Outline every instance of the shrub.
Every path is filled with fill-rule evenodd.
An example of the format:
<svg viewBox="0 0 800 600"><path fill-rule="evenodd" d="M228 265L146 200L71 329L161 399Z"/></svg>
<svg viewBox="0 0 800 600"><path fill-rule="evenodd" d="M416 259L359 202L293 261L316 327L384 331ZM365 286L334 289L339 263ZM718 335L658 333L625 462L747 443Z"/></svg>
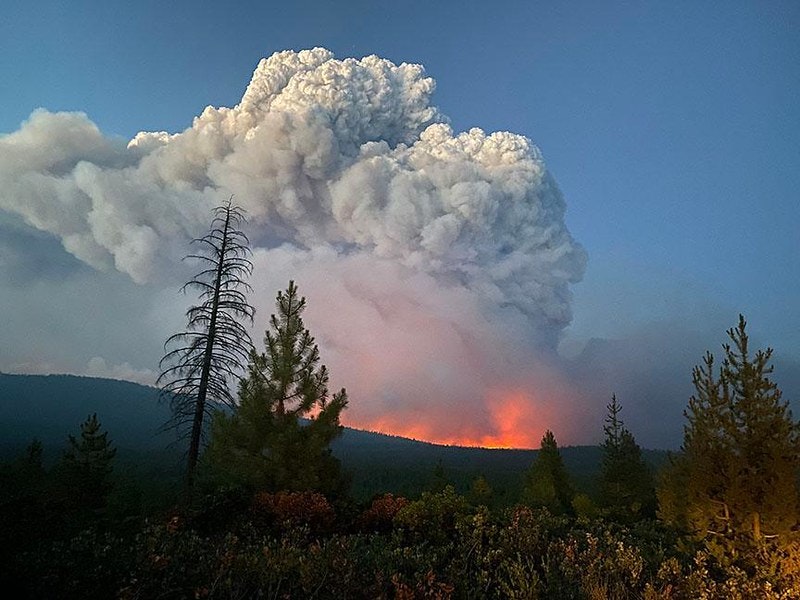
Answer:
<svg viewBox="0 0 800 600"><path fill-rule="evenodd" d="M369 507L361 513L357 519L356 525L359 531L384 533L392 530L393 522L398 513L409 504L408 500L401 496L395 496L391 494L384 494L373 499Z"/></svg>
<svg viewBox="0 0 800 600"><path fill-rule="evenodd" d="M255 495L250 507L250 514L254 524L261 527L272 527L277 526L282 528L302 526L307 526L311 531L316 533L329 531L335 520L335 512L325 496L316 492L292 492L283 491L275 493L260 492Z"/></svg>
<svg viewBox="0 0 800 600"><path fill-rule="evenodd" d="M453 537L458 519L468 512L468 503L463 497L457 494L452 486L447 486L440 492L433 493L429 492L423 493L421 498L404 506L396 515L394 519L395 525L410 533L412 539L419 541L425 539L436 544L444 543Z"/></svg>

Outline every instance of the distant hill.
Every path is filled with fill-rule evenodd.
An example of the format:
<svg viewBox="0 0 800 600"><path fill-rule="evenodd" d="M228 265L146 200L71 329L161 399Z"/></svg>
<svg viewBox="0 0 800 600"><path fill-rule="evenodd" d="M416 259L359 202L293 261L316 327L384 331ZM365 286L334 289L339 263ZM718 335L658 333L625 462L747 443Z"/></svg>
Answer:
<svg viewBox="0 0 800 600"><path fill-rule="evenodd" d="M66 375L0 375L0 458L17 454L35 437L41 441L52 457L65 445L68 434L77 434L80 424L90 414L96 412L113 443L128 460L167 460L173 464L179 463L182 447L165 450L174 439L174 434L158 431L169 417L168 407L160 402L158 389L124 381ZM441 464L447 478L463 492L467 489L470 481L481 473L494 487L513 495L521 483L521 477L536 457L536 451L471 448L438 445L394 436L345 428L343 435L334 442L333 449L353 478L353 492L358 498L385 491L413 495L430 484L437 464ZM566 447L561 449L562 455L579 488L590 492L603 455L599 447ZM662 464L666 456L663 452L645 451L646 458L655 466Z"/></svg>
<svg viewBox="0 0 800 600"><path fill-rule="evenodd" d="M0 439L9 447L25 445L35 436L46 446L59 446L64 444L68 434L77 434L80 424L91 414L96 412L104 428L109 431L109 436L117 447L143 451L161 449L168 445L172 438L166 433L159 433L159 429L169 417L169 407L159 402L159 390L130 382L68 375L18 375L0 374Z"/></svg>

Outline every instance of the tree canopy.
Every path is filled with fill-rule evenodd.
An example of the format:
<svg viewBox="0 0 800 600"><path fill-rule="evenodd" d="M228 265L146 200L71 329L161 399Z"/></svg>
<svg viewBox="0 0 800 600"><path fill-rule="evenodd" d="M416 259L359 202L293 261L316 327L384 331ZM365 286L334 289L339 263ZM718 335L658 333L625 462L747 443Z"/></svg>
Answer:
<svg viewBox="0 0 800 600"><path fill-rule="evenodd" d="M652 475L649 468L643 459L641 451L633 435L625 426L620 416L621 406L617 400L616 395L612 395L612 401L607 406L608 413L604 425L605 439L603 445L603 459L600 476L600 504L611 517L626 520L632 520L646 516L652 517L655 513L655 491Z"/></svg>
<svg viewBox="0 0 800 600"><path fill-rule="evenodd" d="M561 514L570 513L572 509L571 504L574 492L552 431L548 429L543 436L538 454L526 476L525 486L523 492L523 501L528 505L544 507L554 514Z"/></svg>
<svg viewBox="0 0 800 600"><path fill-rule="evenodd" d="M238 409L232 413L218 412L215 416L207 461L217 473L256 489L337 491L342 485L338 460L332 456L329 446L331 441L341 433L339 418L348 401L344 388L329 397L328 384L329 377L326 367L320 364L319 348L301 319L307 301L298 294L296 285L290 280L287 290L278 293L276 301L277 313L270 317L271 328L265 332L264 353L252 351L246 377L240 383Z"/></svg>
<svg viewBox="0 0 800 600"><path fill-rule="evenodd" d="M100 516L105 512L108 495L113 487L112 475L114 459L117 451L108 438L108 432L103 430L96 413L91 415L80 425L80 437L68 435L68 446L57 469L58 488L57 493L63 505L62 510L69 515L69 520L84 523Z"/></svg>
<svg viewBox="0 0 800 600"><path fill-rule="evenodd" d="M770 379L772 349L750 351L745 318L740 316L738 326L727 331L731 342L723 345L724 359L716 370L714 356L709 352L693 373L695 393L689 400L683 446L664 477L659 490L660 515L666 521L685 528L726 556L741 555L751 549L763 548L766 542L786 550L794 540L799 519L800 499L797 476L800 468L800 425L794 419L776 384Z"/></svg>

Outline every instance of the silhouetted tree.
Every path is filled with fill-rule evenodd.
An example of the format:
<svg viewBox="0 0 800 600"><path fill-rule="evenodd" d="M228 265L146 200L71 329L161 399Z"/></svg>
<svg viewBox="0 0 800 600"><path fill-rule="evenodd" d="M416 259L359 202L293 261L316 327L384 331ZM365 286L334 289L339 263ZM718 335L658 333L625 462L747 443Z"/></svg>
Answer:
<svg viewBox="0 0 800 600"><path fill-rule="evenodd" d="M760 350L751 356L744 317L740 315L738 326L727 331L732 344L724 344L724 360L716 373L713 354L707 352L702 365L694 368L693 381L696 392L690 399L685 413L688 422L684 429L684 442L680 454L674 458L659 487L659 513L664 520L686 528L713 549L729 556L745 554L749 548L763 548L767 542L785 550L798 526L800 503L797 476L800 465L800 425L794 419L777 386L769 377L773 369L770 363L772 349Z"/></svg>
<svg viewBox="0 0 800 600"><path fill-rule="evenodd" d="M190 307L186 314L188 320L187 329L170 337L165 344L165 355L160 363L162 370L157 383L169 401L173 415L167 426L177 428L180 434L189 437L186 470L186 495L191 496L204 428L204 417L223 404L233 408L236 404L229 390L229 379L240 376L252 348L252 341L240 320L248 319L252 322L255 312L244 293L251 290L245 279L252 274L249 241L241 229L245 219L242 209L232 204L232 197L225 205L216 207L209 234L192 241L200 246L198 253L186 256L199 261L204 268L182 287L183 292L190 288L199 290L200 304Z"/></svg>
<svg viewBox="0 0 800 600"><path fill-rule="evenodd" d="M557 446L556 440L552 431L547 430L541 441L540 449L535 460L526 476L526 482L523 491L523 502L532 506L547 508L552 514L562 514L572 512L571 502L574 492Z"/></svg>
<svg viewBox="0 0 800 600"><path fill-rule="evenodd" d="M67 499L67 511L73 512L83 521L90 520L99 517L105 509L108 496L113 486L111 476L113 469L113 462L116 452L108 439L108 433L101 430L101 425L96 413L89 416L85 422L81 424L80 438L69 435L68 440L68 447L57 470L63 492Z"/></svg>
<svg viewBox="0 0 800 600"><path fill-rule="evenodd" d="M254 489L338 491L342 485L339 462L331 453L330 442L341 433L340 414L348 403L344 388L329 399L327 368L319 365L319 350L301 318L306 305L305 298L299 297L294 282L290 281L287 290L277 294L277 314L271 315L271 329L265 333L265 353L252 352L247 376L240 382L238 409L230 415L219 411L214 418L211 441L207 455L209 463L216 472Z"/></svg>
<svg viewBox="0 0 800 600"><path fill-rule="evenodd" d="M653 478L649 468L642 458L641 450L632 434L625 426L619 415L621 407L614 394L611 402L607 407L608 412L604 429L606 436L603 445L603 459L600 477L600 505L613 517L625 520L654 516L656 500Z"/></svg>

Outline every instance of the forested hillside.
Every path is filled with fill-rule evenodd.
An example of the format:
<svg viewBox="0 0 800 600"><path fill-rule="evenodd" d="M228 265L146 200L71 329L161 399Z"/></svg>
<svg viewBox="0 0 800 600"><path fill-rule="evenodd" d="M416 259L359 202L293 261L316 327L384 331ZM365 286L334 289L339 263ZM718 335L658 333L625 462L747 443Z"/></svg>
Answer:
<svg viewBox="0 0 800 600"><path fill-rule="evenodd" d="M159 469L161 476L178 480L182 448L173 446L174 435L160 430L169 417L169 410L159 399L159 390L125 381L66 375L28 375L0 374L0 458L10 458L18 454L35 438L43 442L45 464L53 463L60 454L67 438L89 414L97 413L118 452L118 461L131 467L146 464ZM365 499L377 493L388 492L410 495L418 494L430 485L437 467L441 465L445 479L461 491L466 491L476 476L484 475L499 495L513 497L521 487L521 476L530 466L538 450L464 448L439 445L345 427L341 436L332 442L333 453L342 461L345 472L350 474L352 491L356 497ZM593 493L602 458L601 448L588 447L561 447L565 465L582 489ZM666 461L666 452L644 451L647 459L655 470Z"/></svg>

